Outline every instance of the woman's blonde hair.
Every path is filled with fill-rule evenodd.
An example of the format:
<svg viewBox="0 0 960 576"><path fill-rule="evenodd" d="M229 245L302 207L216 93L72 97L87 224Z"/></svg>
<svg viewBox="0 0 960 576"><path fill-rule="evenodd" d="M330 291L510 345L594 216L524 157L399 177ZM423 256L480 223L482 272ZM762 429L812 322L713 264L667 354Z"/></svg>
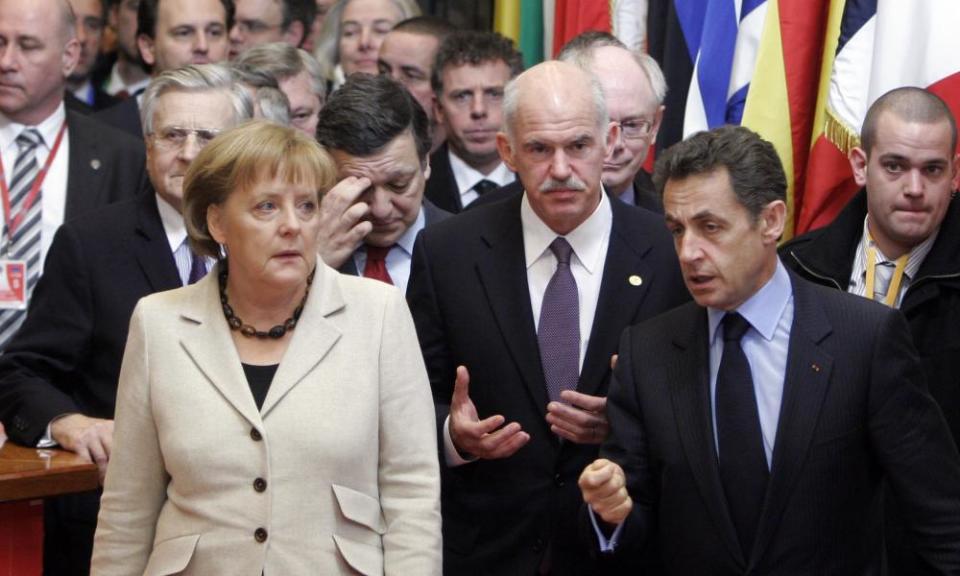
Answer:
<svg viewBox="0 0 960 576"><path fill-rule="evenodd" d="M184 182L183 213L192 248L199 254L216 258L220 256L219 244L211 236L207 223L208 208L213 205L221 205L235 192L248 190L259 183L279 179L292 184L311 186L317 190L318 200L336 182L336 166L329 154L315 141L297 130L265 120L252 120L219 135L200 151L189 167Z"/></svg>

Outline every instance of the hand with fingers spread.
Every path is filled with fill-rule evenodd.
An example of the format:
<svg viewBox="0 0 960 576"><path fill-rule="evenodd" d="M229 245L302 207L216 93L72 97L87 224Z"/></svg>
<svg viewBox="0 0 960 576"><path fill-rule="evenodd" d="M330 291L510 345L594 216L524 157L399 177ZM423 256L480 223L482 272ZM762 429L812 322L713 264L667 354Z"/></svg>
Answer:
<svg viewBox="0 0 960 576"><path fill-rule="evenodd" d="M605 410L607 401L605 397L587 395L573 390L565 390L561 392L561 402L550 402L547 407L546 419L554 433L567 440L581 444L598 444L603 442L609 430L609 424L606 418Z"/></svg>
<svg viewBox="0 0 960 576"><path fill-rule="evenodd" d="M510 457L530 440L529 434L523 431L518 423L514 422L504 425L505 419L502 415L496 415L480 420L475 406L469 396L469 374L465 366L458 366L456 372L456 379L450 407L449 419L450 435L455 447L461 454L483 459L494 459Z"/></svg>
<svg viewBox="0 0 960 576"><path fill-rule="evenodd" d="M597 459L585 468L578 481L584 500L598 516L608 523L615 525L623 523L632 509L633 503L626 488L626 482L624 473L621 467L615 463L605 459Z"/></svg>
<svg viewBox="0 0 960 576"><path fill-rule="evenodd" d="M319 213L320 223L320 234L318 240L318 247L321 258L329 267L338 268L344 264L372 230L372 224L363 218L369 213L369 205L359 200L362 195L371 185L370 179L362 177L348 176L339 182L322 197Z"/></svg>
<svg viewBox="0 0 960 576"><path fill-rule="evenodd" d="M97 464L102 484L112 449L113 420L93 418L78 413L64 416L56 419L51 425L51 436L61 447L89 460Z"/></svg>

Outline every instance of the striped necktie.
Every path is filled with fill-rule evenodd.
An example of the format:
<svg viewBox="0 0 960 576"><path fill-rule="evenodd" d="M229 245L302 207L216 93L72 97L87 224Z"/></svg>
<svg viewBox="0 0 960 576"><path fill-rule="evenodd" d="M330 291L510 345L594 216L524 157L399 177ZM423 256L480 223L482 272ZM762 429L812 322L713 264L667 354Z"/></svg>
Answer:
<svg viewBox="0 0 960 576"><path fill-rule="evenodd" d="M40 276L41 270L41 236L42 220L41 216L42 200L40 192L12 235L5 229L2 241L6 244L6 259L27 261L27 297L28 300ZM22 211L39 170L39 165L36 155L36 149L44 140L35 128L28 128L17 137L18 155L16 159L9 187L11 213L7 220L11 220ZM1 310L0 315L0 350L4 350L26 316L26 310Z"/></svg>

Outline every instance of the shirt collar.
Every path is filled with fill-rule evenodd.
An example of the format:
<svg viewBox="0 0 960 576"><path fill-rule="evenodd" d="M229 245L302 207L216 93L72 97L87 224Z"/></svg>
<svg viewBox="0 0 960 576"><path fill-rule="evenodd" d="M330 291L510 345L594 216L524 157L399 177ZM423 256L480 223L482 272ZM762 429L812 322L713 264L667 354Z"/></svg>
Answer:
<svg viewBox="0 0 960 576"><path fill-rule="evenodd" d="M42 146L47 150L51 150L61 126L64 123L66 115L64 104L61 102L54 112L44 120L34 126L40 134L43 140ZM16 138L20 135L27 126L10 120L5 116L0 113L0 150L5 150L10 146L14 146Z"/></svg>
<svg viewBox="0 0 960 576"><path fill-rule="evenodd" d="M763 338L768 341L772 341L779 321L792 295L792 285L788 272L777 257L775 272L768 282L736 309ZM709 341L714 342L717 330L727 311L708 307Z"/></svg>
<svg viewBox="0 0 960 576"><path fill-rule="evenodd" d="M930 251L939 233L939 226L923 241L912 248L909 254L904 270L904 274L909 281L914 279L925 258ZM867 214L864 219L863 229L860 246L860 250L863 255L864 261L862 277L866 276L866 262L867 248L872 245L875 249L876 259L875 262L879 264L887 262L893 263L895 261L888 258L875 243L870 241L868 231L868 224L869 214Z"/></svg>
<svg viewBox="0 0 960 576"><path fill-rule="evenodd" d="M612 210L605 192L601 190L599 204L592 214L574 230L564 236L573 248L574 254L584 268L592 275L599 267L606 255L602 253L602 247L612 225ZM559 235L548 227L533 210L529 202L528 195L524 192L520 211L523 233L525 260L528 269L549 250L549 246Z"/></svg>
<svg viewBox="0 0 960 576"><path fill-rule="evenodd" d="M425 226L425 217L422 205L421 208L416 219L412 225L400 236L396 242L396 246L399 246L406 254L411 255L417 235Z"/></svg>
<svg viewBox="0 0 960 576"><path fill-rule="evenodd" d="M460 194L468 192L478 183L482 180L489 180L502 187L510 183L514 180L514 173L501 161L493 171L485 175L481 172L473 168L455 154L448 148L448 155L451 168Z"/></svg>
<svg viewBox="0 0 960 576"><path fill-rule="evenodd" d="M187 238L187 233L184 221L182 215L171 205L157 194L155 194L156 201L162 224L170 246L171 252L176 252Z"/></svg>

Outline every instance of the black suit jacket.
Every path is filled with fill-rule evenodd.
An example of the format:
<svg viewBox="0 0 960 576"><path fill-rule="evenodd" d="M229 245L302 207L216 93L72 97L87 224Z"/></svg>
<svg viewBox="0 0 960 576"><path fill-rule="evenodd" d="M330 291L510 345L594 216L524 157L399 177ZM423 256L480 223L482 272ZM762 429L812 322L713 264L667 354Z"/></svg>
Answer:
<svg viewBox="0 0 960 576"><path fill-rule="evenodd" d="M141 297L159 291L179 287L181 283L156 204L156 194L144 193L139 198L113 205L61 226L48 253L43 274L34 292L25 322L0 359L0 413L10 438L24 445L35 445L52 418L63 413L80 412L91 417L112 418L118 377L130 318L135 304Z"/></svg>
<svg viewBox="0 0 960 576"><path fill-rule="evenodd" d="M452 214L458 214L464 210L459 189L450 164L448 153L448 145L445 141L430 157L431 174L426 183L425 192L425 198L432 202L438 208ZM511 186L507 185L486 195L494 194ZM472 202L467 208L473 205Z"/></svg>
<svg viewBox="0 0 960 576"><path fill-rule="evenodd" d="M92 116L98 120L127 133L143 141L143 133L140 112L136 97L129 97L110 107L97 112Z"/></svg>
<svg viewBox="0 0 960 576"><path fill-rule="evenodd" d="M64 96L64 103L67 109L86 115L90 115L97 111L105 109L117 104L120 100L102 91L96 84L94 87L94 100L91 105L79 99L71 91L66 90Z"/></svg>
<svg viewBox="0 0 960 576"><path fill-rule="evenodd" d="M908 511L928 564L941 574L960 572L960 460L939 410L926 391L922 373L902 315L877 304L810 283L791 275L795 305L781 409L768 487L755 545L748 559L742 552L726 505L717 462L709 394L707 313L693 302L625 332L607 406L612 431L600 454L623 465L635 507L625 524L618 554L634 554L654 538L666 574L880 574L883 556L880 495L881 479L885 476Z"/></svg>
<svg viewBox="0 0 960 576"><path fill-rule="evenodd" d="M576 483L580 471L597 455L597 447L558 441L545 420L547 399L527 281L518 196L463 213L422 231L415 247L408 296L438 409L438 423L441 427L448 412L457 364L467 366L471 376L470 394L481 418L500 413L532 435L529 443L508 459L479 461L452 468L441 465L445 573L452 574L536 574L549 544L553 574L591 574L594 568L577 543L577 514L581 501ZM586 394L606 395L611 361L620 332L628 325L671 308L687 299L671 240L661 220L647 211L612 202L613 220L603 278L588 349L583 364L578 389ZM640 285L628 280L633 275L641 277Z"/></svg>
<svg viewBox="0 0 960 576"><path fill-rule="evenodd" d="M84 213L107 204L136 196L145 188L147 180L144 147L142 142L79 113L68 110L66 114L70 152L68 167L67 189L65 211L65 222Z"/></svg>

